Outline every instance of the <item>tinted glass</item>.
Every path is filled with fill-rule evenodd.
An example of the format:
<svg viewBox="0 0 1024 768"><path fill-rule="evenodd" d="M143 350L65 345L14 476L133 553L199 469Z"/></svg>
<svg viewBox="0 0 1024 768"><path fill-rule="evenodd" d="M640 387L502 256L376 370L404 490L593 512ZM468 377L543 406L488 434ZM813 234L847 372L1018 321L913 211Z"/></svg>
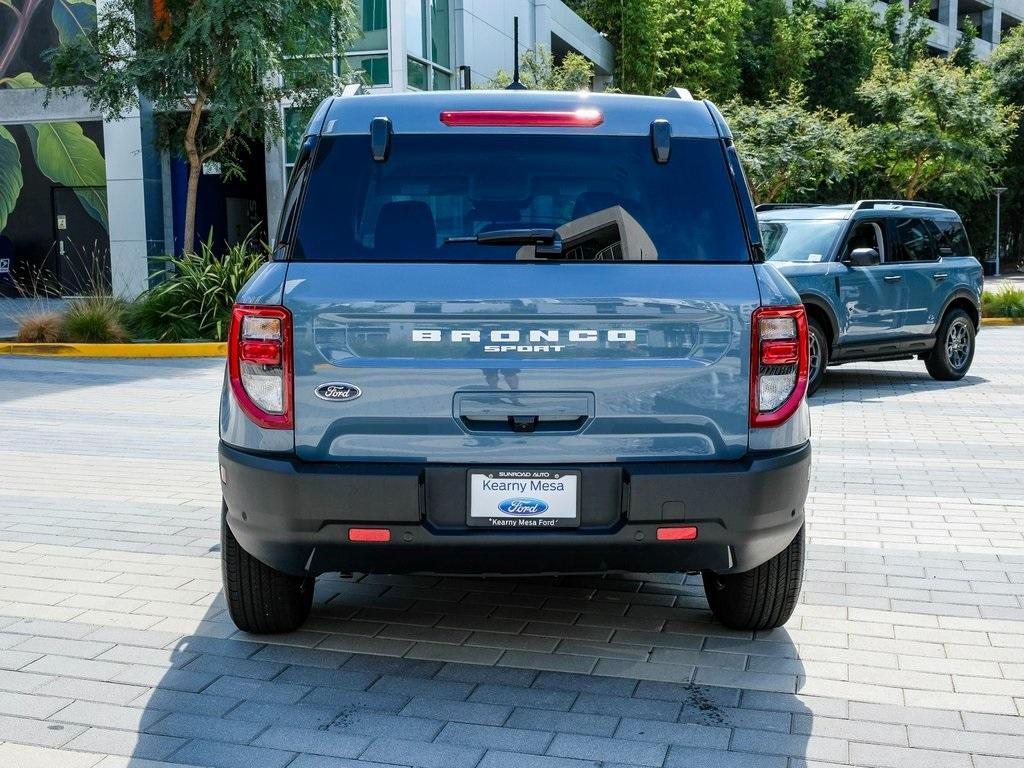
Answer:
<svg viewBox="0 0 1024 768"><path fill-rule="evenodd" d="M935 259L932 240L928 228L923 220L917 219L897 219L894 223L896 238L895 257L894 261L901 262L926 261Z"/></svg>
<svg viewBox="0 0 1024 768"><path fill-rule="evenodd" d="M934 239L939 256L972 256L970 245L964 228L961 222L955 219L928 220L929 228Z"/></svg>
<svg viewBox="0 0 1024 768"><path fill-rule="evenodd" d="M717 140L675 139L668 164L654 162L648 137L561 135L462 134L394 135L388 161L379 163L372 161L368 136L324 137L318 149L304 201L293 257L315 260L432 261L511 261L543 258L588 261L749 261L749 252L721 145ZM540 229L554 247L538 249L519 240L509 243L451 242L451 238L472 238L492 231Z"/></svg>
<svg viewBox="0 0 1024 768"><path fill-rule="evenodd" d="M838 220L785 220L767 221L762 219L760 223L761 234L766 256L769 260L793 262L821 262L827 259L843 222Z"/></svg>

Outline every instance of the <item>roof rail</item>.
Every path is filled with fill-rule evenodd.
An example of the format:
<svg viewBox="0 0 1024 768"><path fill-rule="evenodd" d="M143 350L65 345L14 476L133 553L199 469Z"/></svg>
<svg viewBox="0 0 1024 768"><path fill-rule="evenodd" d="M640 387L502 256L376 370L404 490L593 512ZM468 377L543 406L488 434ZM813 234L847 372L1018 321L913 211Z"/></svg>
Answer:
<svg viewBox="0 0 1024 768"><path fill-rule="evenodd" d="M919 207L945 209L945 205L938 203L908 200L886 199L868 199L857 201L853 207L854 210L870 209L885 205L913 207Z"/></svg>
<svg viewBox="0 0 1024 768"><path fill-rule="evenodd" d="M344 86L341 96L346 97L361 95L365 93L364 86L360 83L351 83Z"/></svg>
<svg viewBox="0 0 1024 768"><path fill-rule="evenodd" d="M763 203L756 206L755 211L765 211L791 209L798 209L815 207L819 207L824 204L816 203Z"/></svg>
<svg viewBox="0 0 1024 768"><path fill-rule="evenodd" d="M688 89L679 87L671 87L664 95L665 97L678 99L686 101L694 101L693 97L691 93Z"/></svg>

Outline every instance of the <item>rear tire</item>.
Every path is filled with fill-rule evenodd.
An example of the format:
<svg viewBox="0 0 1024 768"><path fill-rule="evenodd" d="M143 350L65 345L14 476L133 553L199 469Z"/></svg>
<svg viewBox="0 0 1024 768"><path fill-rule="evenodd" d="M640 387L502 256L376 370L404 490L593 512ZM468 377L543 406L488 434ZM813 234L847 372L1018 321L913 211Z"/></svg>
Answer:
<svg viewBox="0 0 1024 768"><path fill-rule="evenodd" d="M935 347L925 359L925 365L932 378L942 381L955 381L963 378L971 366L975 351L975 340L976 332L974 324L969 315L962 309L953 309L945 315L937 333Z"/></svg>
<svg viewBox="0 0 1024 768"><path fill-rule="evenodd" d="M259 561L241 547L226 523L226 506L222 518L222 566L225 596L230 616L235 625L243 631L259 634L276 634L294 631L304 623L311 610L315 579L311 577L297 577L277 570Z"/></svg>
<svg viewBox="0 0 1024 768"><path fill-rule="evenodd" d="M712 613L725 626L740 630L764 630L780 627L791 617L798 600L802 581L804 561L804 529L802 526L793 541L780 553L762 565L742 573L719 575L709 571L703 573L704 590Z"/></svg>
<svg viewBox="0 0 1024 768"><path fill-rule="evenodd" d="M808 317L809 357L807 395L810 396L814 394L824 381L826 371L829 361L830 353L828 337L821 323L815 317Z"/></svg>

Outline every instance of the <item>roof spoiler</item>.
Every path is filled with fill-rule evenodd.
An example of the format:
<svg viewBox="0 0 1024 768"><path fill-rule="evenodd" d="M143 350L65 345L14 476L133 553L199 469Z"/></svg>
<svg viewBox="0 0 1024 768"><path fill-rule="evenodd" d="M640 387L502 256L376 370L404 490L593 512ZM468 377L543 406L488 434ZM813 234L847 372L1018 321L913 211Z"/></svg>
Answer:
<svg viewBox="0 0 1024 768"><path fill-rule="evenodd" d="M938 203L908 200L886 199L864 199L856 202L853 207L854 210L871 209L882 206L890 205L895 206L918 207L946 209L945 205Z"/></svg>
<svg viewBox="0 0 1024 768"><path fill-rule="evenodd" d="M686 101L694 101L693 97L691 93L688 89L680 87L671 87L664 95L665 97L678 99Z"/></svg>

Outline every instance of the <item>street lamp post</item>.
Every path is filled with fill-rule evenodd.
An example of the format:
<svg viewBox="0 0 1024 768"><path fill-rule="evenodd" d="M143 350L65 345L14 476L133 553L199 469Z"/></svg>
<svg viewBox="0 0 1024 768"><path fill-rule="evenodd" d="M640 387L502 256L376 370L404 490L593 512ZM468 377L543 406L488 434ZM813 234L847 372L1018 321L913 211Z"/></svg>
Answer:
<svg viewBox="0 0 1024 768"><path fill-rule="evenodd" d="M1001 202L1001 195L1008 189L1004 187L994 187L992 190L996 198L995 246L995 277L1000 276L1000 224Z"/></svg>

